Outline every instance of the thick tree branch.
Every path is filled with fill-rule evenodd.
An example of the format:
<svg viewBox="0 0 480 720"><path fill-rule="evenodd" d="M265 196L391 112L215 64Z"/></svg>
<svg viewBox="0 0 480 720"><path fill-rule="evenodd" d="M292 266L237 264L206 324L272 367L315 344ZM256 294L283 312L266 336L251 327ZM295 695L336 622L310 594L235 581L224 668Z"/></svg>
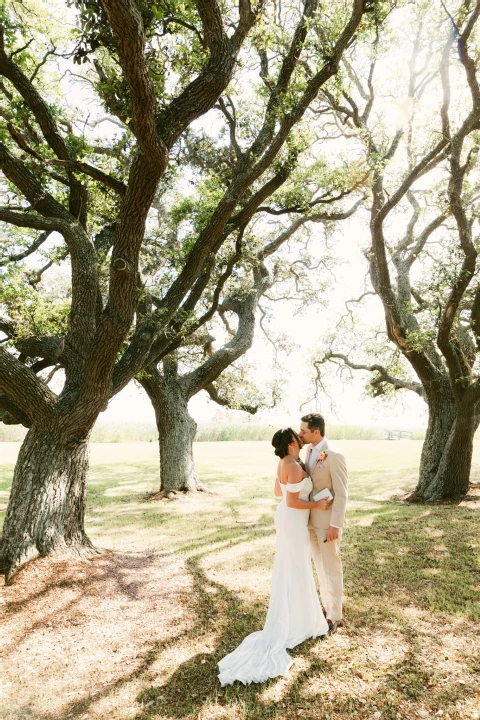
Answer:
<svg viewBox="0 0 480 720"><path fill-rule="evenodd" d="M19 227L26 227L34 229L43 230L49 234L55 231L62 233L64 232L69 233L69 224L62 219L51 217L46 217L42 215L31 212L21 212L10 210L9 206L4 207L0 206L0 221Z"/></svg>
<svg viewBox="0 0 480 720"><path fill-rule="evenodd" d="M15 327L13 323L8 319L0 316L0 332L4 333L8 338L12 338L15 334Z"/></svg>
<svg viewBox="0 0 480 720"><path fill-rule="evenodd" d="M239 49L248 33L255 23L257 18L263 10L265 4L265 0L261 0L258 2L254 11L250 0L238 0L239 16L239 22L232 38L232 45L235 50ZM208 0L202 0L201 3L197 0L197 6L200 13L200 8L208 5Z"/></svg>
<svg viewBox="0 0 480 720"><path fill-rule="evenodd" d="M232 309L238 316L238 326L234 337L221 348L215 352L199 367L182 377L182 383L187 397L191 397L197 393L219 377L222 372L237 359L243 355L251 346L253 341L255 325L255 312L259 299L271 282L270 277L266 276L259 280L246 298L241 301L233 299L224 304L225 309Z"/></svg>
<svg viewBox="0 0 480 720"><path fill-rule="evenodd" d="M171 147L183 131L190 123L213 107L227 87L232 77L239 51L248 33L255 23L258 15L263 6L263 0L257 6L256 12L253 11L249 0L239 0L240 21L234 35L229 39L223 26L222 14L217 0L196 0L196 4L203 26L203 35L210 50L208 62L199 74L184 90L158 117L157 127L167 146Z"/></svg>
<svg viewBox="0 0 480 720"><path fill-rule="evenodd" d="M52 420L57 399L54 393L36 376L34 372L23 364L4 348L0 348L0 390L4 391L23 414L27 415L33 423L40 424Z"/></svg>
<svg viewBox="0 0 480 720"><path fill-rule="evenodd" d="M31 419L15 405L9 396L2 392L0 392L0 422L7 425L16 425L20 424L26 427L30 427L32 423Z"/></svg>
<svg viewBox="0 0 480 720"><path fill-rule="evenodd" d="M132 0L101 0L116 39L120 62L129 90L133 123L133 131L141 148L149 157L152 163L159 162L163 164L167 149L165 145L157 131L156 123L157 117L157 101L155 89L149 74L148 62L145 56L145 35L142 17L138 5Z"/></svg>
<svg viewBox="0 0 480 720"><path fill-rule="evenodd" d="M37 179L23 163L12 155L4 145L0 142L0 167L7 178L17 186L31 204L31 208L42 214L37 217L33 212L23 213L15 212L4 208L0 209L0 219L21 226L51 231L56 230L62 234L69 249L72 265L72 300L69 326L66 341L78 358L83 358L95 331L101 299L98 276L97 257L94 245L79 222L43 188Z"/></svg>
<svg viewBox="0 0 480 720"><path fill-rule="evenodd" d="M461 346L452 335L452 328L456 318L461 301L473 277L476 267L477 251L472 239L472 224L467 217L464 205L461 197L464 175L464 171L460 165L460 160L463 143L463 138L454 140L452 146L450 179L448 193L450 209L456 221L460 245L464 255L462 266L453 285L440 319L437 336L437 343L445 358L449 369L454 395L459 396L471 373L471 368Z"/></svg>
<svg viewBox="0 0 480 720"><path fill-rule="evenodd" d="M20 353L19 361L24 362L29 358L41 358L45 360L50 364L58 362L64 352L65 346L65 342L63 338L57 337L30 337L19 340L14 344Z"/></svg>
<svg viewBox="0 0 480 720"><path fill-rule="evenodd" d="M28 428L33 423L27 415L25 415L5 393L0 392L0 421L5 425L22 425Z"/></svg>
<svg viewBox="0 0 480 720"><path fill-rule="evenodd" d="M34 115L49 146L59 158L74 161L75 157L63 138L60 132L50 109L32 83L19 66L8 57L5 51L3 27L0 27L0 74L7 78L20 94Z"/></svg>
<svg viewBox="0 0 480 720"><path fill-rule="evenodd" d="M459 51L462 63L465 68L467 79L469 85L472 98L473 106L477 108L480 106L480 89L476 73L477 65L474 59L470 57L468 49L468 41L480 16L480 0L476 0L474 11L470 15L465 27L458 40Z"/></svg>
<svg viewBox="0 0 480 720"><path fill-rule="evenodd" d="M63 167L69 170L82 173L110 188L122 196L126 193L126 184L98 168L82 161L58 160L51 160L46 162Z"/></svg>
<svg viewBox="0 0 480 720"><path fill-rule="evenodd" d="M288 89L294 72L297 66L309 28L309 23L318 6L318 0L305 0L302 16L294 32L288 52L284 58L275 84L270 95L265 112L263 125L255 140L249 149L249 153L253 158L261 155L272 140L275 130L277 111L281 101Z"/></svg>
<svg viewBox="0 0 480 720"><path fill-rule="evenodd" d="M242 403L238 407L233 405L231 401L226 397L221 395L216 387L213 382L203 388L209 395L212 400L216 403L221 406L226 407L233 409L239 409L249 413L249 414L254 415L258 410L258 406L254 406Z"/></svg>
<svg viewBox="0 0 480 720"><path fill-rule="evenodd" d="M278 131L272 139L267 149L252 170L255 179L259 177L271 164L281 148L294 125L301 119L326 82L337 73L341 57L354 36L361 21L366 5L365 0L354 0L351 16L335 44L328 60L307 84L305 91L295 106L289 113L284 115ZM250 153L255 157L256 153L262 152L268 143L263 141L254 154L250 148Z"/></svg>
<svg viewBox="0 0 480 720"><path fill-rule="evenodd" d="M50 231L45 231L40 234L37 238L27 249L22 252L8 255L0 260L0 266L3 266L8 263L12 262L16 262L25 258L33 253L47 240L51 233ZM2 216L2 209L0 206L0 220L6 221ZM12 224L17 224L15 223L9 223Z"/></svg>
<svg viewBox="0 0 480 720"><path fill-rule="evenodd" d="M473 333L474 333L477 349L480 353L480 284L477 284L474 295L471 312L470 320Z"/></svg>
<svg viewBox="0 0 480 720"><path fill-rule="evenodd" d="M325 354L323 358L314 362L315 367L330 361L334 362L337 359L341 360L346 366L354 370L362 370L377 373L377 377L373 379L370 383L375 390L376 395L384 394L380 386L384 383L392 385L396 390L401 389L407 389L412 391L424 399L426 398L422 384L397 378L391 375L386 368L379 364L375 363L370 365L352 362L345 354L330 352L330 351Z"/></svg>
<svg viewBox="0 0 480 720"><path fill-rule="evenodd" d="M12 83L34 115L48 144L59 159L75 161L74 153L65 141L59 130L52 112L31 81L23 71L5 52L3 27L0 25L0 74L4 76ZM69 177L70 194L69 199L69 209L73 216L84 226L86 222L87 204L88 197L86 189L70 172Z"/></svg>
<svg viewBox="0 0 480 720"><path fill-rule="evenodd" d="M17 158L12 154L4 144L0 142L0 168L8 179L14 184L27 199L31 206L29 209L33 209L48 217L57 218L61 219L69 223L75 223L76 219L58 202L48 193L30 170Z"/></svg>

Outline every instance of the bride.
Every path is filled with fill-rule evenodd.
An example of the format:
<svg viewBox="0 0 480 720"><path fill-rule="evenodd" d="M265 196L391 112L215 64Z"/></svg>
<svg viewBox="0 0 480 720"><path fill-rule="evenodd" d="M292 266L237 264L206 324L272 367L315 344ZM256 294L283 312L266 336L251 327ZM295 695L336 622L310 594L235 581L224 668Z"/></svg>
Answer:
<svg viewBox="0 0 480 720"><path fill-rule="evenodd" d="M294 647L308 638L314 638L328 633L328 624L323 614L314 583L308 528L309 513L311 508L327 510L333 501L310 501L309 496L313 488L311 480L300 464L299 455L303 442L292 428L278 430L271 440L276 455L280 457L275 485L275 495L283 497L275 513L276 546L269 606L263 630L248 635L238 647L218 663L220 684L224 686L238 680L245 684L260 682L281 675L285 675L293 662L286 650Z"/></svg>

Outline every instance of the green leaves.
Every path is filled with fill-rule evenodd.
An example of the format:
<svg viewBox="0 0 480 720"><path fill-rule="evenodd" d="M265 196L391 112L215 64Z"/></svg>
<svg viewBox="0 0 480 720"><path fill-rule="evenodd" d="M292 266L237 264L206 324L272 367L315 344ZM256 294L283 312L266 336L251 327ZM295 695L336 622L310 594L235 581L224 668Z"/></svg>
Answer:
<svg viewBox="0 0 480 720"><path fill-rule="evenodd" d="M67 278L60 279L53 285L49 283L40 287L35 287L30 283L34 279L35 271L24 266L23 270L12 270L4 272L0 275L0 289L2 297L2 302L15 328L16 339L54 335L62 335L66 332L70 305L70 295Z"/></svg>

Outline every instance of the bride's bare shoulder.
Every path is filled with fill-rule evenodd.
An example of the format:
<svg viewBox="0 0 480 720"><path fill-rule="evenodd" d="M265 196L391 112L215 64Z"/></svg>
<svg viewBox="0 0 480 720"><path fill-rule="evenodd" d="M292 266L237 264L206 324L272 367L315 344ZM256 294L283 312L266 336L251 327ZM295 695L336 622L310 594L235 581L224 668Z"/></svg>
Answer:
<svg viewBox="0 0 480 720"><path fill-rule="evenodd" d="M290 473L296 470L299 466L295 459L291 456L285 456L281 461L281 466L285 472L289 472Z"/></svg>
<svg viewBox="0 0 480 720"><path fill-rule="evenodd" d="M300 468L292 456L286 456L280 460L279 465L278 471L280 482L283 482L285 484L291 481L291 479L297 475L297 468Z"/></svg>
<svg viewBox="0 0 480 720"><path fill-rule="evenodd" d="M283 470L284 474L288 476L288 482L292 482L295 483L300 481L305 475L303 468L300 465L292 456L287 456L284 460Z"/></svg>

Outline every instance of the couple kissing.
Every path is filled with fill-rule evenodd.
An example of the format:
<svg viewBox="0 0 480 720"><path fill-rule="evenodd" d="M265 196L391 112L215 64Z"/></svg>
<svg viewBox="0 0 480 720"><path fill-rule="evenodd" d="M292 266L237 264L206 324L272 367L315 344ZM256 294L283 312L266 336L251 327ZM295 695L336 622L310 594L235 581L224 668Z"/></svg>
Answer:
<svg viewBox="0 0 480 720"><path fill-rule="evenodd" d="M342 623L343 572L340 556L340 543L347 502L347 472L344 456L328 444L325 434L325 420L321 414L311 413L302 417L299 433L290 428L277 431L271 439L275 454L279 457L274 493L281 498L275 514L276 543L269 604L264 629L248 635L238 647L218 663L221 686L239 681L245 684L256 683L287 673L293 661L286 651L308 639L334 633ZM321 605L316 589L312 565L313 558L319 582ZM308 443L304 464L300 459L300 449Z"/></svg>

